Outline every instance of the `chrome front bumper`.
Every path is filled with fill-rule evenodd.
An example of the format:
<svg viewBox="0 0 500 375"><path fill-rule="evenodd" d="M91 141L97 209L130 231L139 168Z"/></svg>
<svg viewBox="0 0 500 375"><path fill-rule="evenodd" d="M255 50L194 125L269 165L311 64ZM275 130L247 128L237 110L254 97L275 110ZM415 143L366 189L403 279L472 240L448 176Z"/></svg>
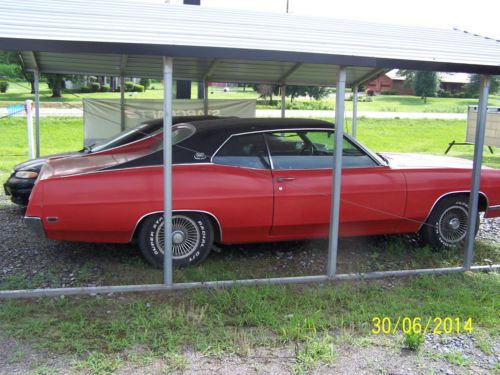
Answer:
<svg viewBox="0 0 500 375"><path fill-rule="evenodd" d="M41 219L37 217L24 217L24 222L28 229L34 233L37 237L45 237L45 233Z"/></svg>

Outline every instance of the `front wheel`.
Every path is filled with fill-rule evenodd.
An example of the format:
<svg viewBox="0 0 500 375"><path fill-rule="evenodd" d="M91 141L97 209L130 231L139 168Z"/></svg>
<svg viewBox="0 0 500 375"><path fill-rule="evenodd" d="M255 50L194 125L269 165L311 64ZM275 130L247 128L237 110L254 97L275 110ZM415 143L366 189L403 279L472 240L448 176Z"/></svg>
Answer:
<svg viewBox="0 0 500 375"><path fill-rule="evenodd" d="M172 255L173 265L177 267L182 267L196 264L204 260L208 255L211 249L213 242L213 230L211 222L205 215L196 213L174 213L172 217ZM163 267L164 251L164 222L162 214L158 214L147 217L140 228L138 235L138 244L145 259L154 266L159 268Z"/></svg>
<svg viewBox="0 0 500 375"><path fill-rule="evenodd" d="M468 224L468 218L469 212L466 197L460 196L444 197L433 209L427 221L421 230L421 235L424 241L434 247L447 248L456 248L463 244L467 234ZM479 213L476 222L475 235L479 228Z"/></svg>

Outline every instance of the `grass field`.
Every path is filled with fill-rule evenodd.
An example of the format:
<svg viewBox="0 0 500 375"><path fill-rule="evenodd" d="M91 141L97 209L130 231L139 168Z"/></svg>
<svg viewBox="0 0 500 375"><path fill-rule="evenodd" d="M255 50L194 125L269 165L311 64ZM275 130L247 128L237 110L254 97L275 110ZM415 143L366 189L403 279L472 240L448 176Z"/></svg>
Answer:
<svg viewBox="0 0 500 375"><path fill-rule="evenodd" d="M400 112L465 113L468 106L477 104L477 99L437 98L429 98L426 104L419 97L409 96L374 96L372 102L359 102L357 111L382 112ZM80 105L82 98L119 99L120 93L76 93L68 92L64 93L62 98L51 98L51 92L45 83L41 83L41 99L42 105L52 105L65 103L69 104ZM7 93L0 94L0 107L16 103L20 103L27 99L32 98L27 83L23 82L12 82ZM258 99L258 94L251 88L231 87L229 92L224 92L222 87L211 87L209 91L209 99ZM326 98L318 101L306 98L297 98L292 105L287 98L288 107L296 109L320 109L325 110L334 109L334 98ZM143 99L163 99L163 87L161 83L153 83L154 90L148 90L143 93L126 93L126 98ZM258 108L262 109L269 108L279 108L279 98L275 96L273 105L269 105L262 100L258 100ZM489 99L489 106L500 106L500 95L491 95ZM192 98L197 98L197 83L192 84ZM346 101L346 110L352 110L352 101Z"/></svg>
<svg viewBox="0 0 500 375"><path fill-rule="evenodd" d="M425 322L428 317L449 316L465 319L472 318L474 338L483 340L485 351L490 350L499 333L498 319L500 279L498 274L485 274L414 277L406 280L331 284L310 286L282 286L236 287L228 289L185 291L160 295L142 295L118 297L66 299L41 299L37 301L13 301L0 304L0 333L35 346L39 350L48 350L62 356L72 356L75 367L92 374L107 374L119 369L126 361L144 365L159 357L182 358L182 352L189 348L207 355L219 355L233 353L244 355L254 347L280 348L287 345L296 347L296 374L305 373L319 363L335 361L337 347L346 343L356 346L370 345L374 337L371 333L373 317L394 317L400 316L419 317ZM398 352L403 348L402 340L391 349ZM16 354L14 361L23 355Z"/></svg>
<svg viewBox="0 0 500 375"><path fill-rule="evenodd" d="M458 120L437 120L379 119L372 119L360 118L358 124L358 137L366 146L375 151L412 152L419 152L435 154L443 154L449 142L453 140L462 141L465 136L465 122ZM40 122L41 130L41 154L46 155L61 152L81 149L83 144L83 135L82 122L80 118L48 117L42 117ZM0 181L4 180L7 174L14 165L27 159L27 144L24 118L5 118L0 120ZM472 159L472 146L455 146L448 155ZM489 166L500 168L500 154L496 153L492 155L486 150L484 154L484 163ZM346 128L350 127L349 121Z"/></svg>

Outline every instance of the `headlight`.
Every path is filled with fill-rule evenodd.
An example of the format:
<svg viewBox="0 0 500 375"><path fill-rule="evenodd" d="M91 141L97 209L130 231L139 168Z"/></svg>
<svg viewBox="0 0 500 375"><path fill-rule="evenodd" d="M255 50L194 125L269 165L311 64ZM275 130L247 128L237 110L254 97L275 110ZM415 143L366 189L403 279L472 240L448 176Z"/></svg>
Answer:
<svg viewBox="0 0 500 375"><path fill-rule="evenodd" d="M38 176L38 172L32 171L19 171L15 173L15 177L22 179L36 179Z"/></svg>

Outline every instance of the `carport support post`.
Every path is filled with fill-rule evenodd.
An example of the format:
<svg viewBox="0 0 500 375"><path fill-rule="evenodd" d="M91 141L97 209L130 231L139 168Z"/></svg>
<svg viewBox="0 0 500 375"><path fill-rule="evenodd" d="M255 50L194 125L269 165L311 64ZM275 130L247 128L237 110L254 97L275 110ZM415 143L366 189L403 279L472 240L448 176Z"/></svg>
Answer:
<svg viewBox="0 0 500 375"><path fill-rule="evenodd" d="M36 148L35 146L36 154L36 158L40 158L40 109L39 86L39 80L40 74L38 69L35 69L34 74L34 80L35 102L35 136Z"/></svg>
<svg viewBox="0 0 500 375"><path fill-rule="evenodd" d="M120 127L121 131L125 131L125 78L122 74L120 77Z"/></svg>
<svg viewBox="0 0 500 375"><path fill-rule="evenodd" d="M475 237L475 230L477 223L477 218L479 198L480 180L484 141L486 122L488 97L491 77L487 75L482 75L480 82L480 91L474 148L473 168L472 175L471 191L469 201L468 230L467 230L465 254L464 267L466 270L470 270L472 262Z"/></svg>
<svg viewBox="0 0 500 375"><path fill-rule="evenodd" d="M173 76L173 59L170 57L163 57L164 99L163 109L164 113L163 117L164 129L163 145L164 161L164 284L168 286L173 286L172 249L172 120Z"/></svg>
<svg viewBox="0 0 500 375"><path fill-rule="evenodd" d="M358 85L355 85L353 89L353 105L352 124L352 137L356 139L357 115L358 93Z"/></svg>
<svg viewBox="0 0 500 375"><path fill-rule="evenodd" d="M204 107L204 115L207 116L208 116L208 109L209 111L208 104L208 81L204 80L203 83L203 88L204 92L203 97L204 103L203 101Z"/></svg>
<svg viewBox="0 0 500 375"><path fill-rule="evenodd" d="M334 278L336 274L336 269L338 245L340 206L341 180L342 172L343 131L345 113L345 103L346 67L339 65L337 73L336 98L335 119L334 161L331 202L329 241L328 252L328 262L327 277Z"/></svg>
<svg viewBox="0 0 500 375"><path fill-rule="evenodd" d="M281 118L285 118L286 104L286 86L287 85L283 84L280 86L281 100Z"/></svg>

